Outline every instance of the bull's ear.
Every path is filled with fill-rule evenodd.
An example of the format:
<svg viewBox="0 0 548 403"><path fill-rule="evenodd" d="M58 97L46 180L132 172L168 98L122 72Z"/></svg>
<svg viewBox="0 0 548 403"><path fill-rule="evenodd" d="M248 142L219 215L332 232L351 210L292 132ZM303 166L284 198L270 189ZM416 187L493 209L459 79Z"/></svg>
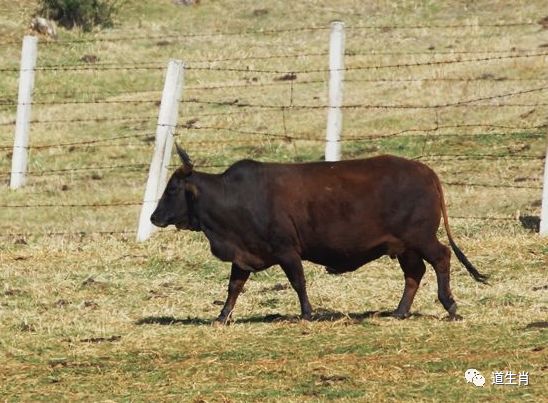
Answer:
<svg viewBox="0 0 548 403"><path fill-rule="evenodd" d="M177 143L175 143L176 149L180 159L183 165L183 169L185 173L185 174L189 174L192 172L193 168L193 164L189 156L185 150L180 147Z"/></svg>

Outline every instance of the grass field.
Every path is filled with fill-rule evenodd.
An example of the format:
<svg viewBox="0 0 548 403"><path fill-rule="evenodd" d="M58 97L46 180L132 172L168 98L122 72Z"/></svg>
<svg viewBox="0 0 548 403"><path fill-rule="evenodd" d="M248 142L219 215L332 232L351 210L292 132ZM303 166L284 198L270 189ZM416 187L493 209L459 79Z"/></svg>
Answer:
<svg viewBox="0 0 548 403"><path fill-rule="evenodd" d="M0 400L11 401L425 401L542 401L548 395L546 342L548 241L537 234L546 141L547 31L539 22L547 13L542 1L454 1L447 5L432 1L368 2L353 1L243 2L203 0L194 7L177 6L168 0L149 2L127 1L114 29L86 33L60 30L57 41L40 38L32 118L28 184L15 192L8 189L21 39L37 5L35 1L0 1L0 169L3 187L0 205ZM345 105L358 105L344 110L343 158L357 158L389 153L420 159L437 170L445 187L451 226L457 243L481 272L491 275L491 286L476 284L453 257L452 286L463 320L450 323L437 299L434 270L428 269L407 321L389 317L401 297L403 277L397 263L385 257L353 273L332 277L321 267L305 264L310 299L316 313L311 323L300 322L298 300L279 267L252 276L237 304L232 326L211 327L225 298L230 266L213 258L203 235L163 229L143 244L133 241L152 150L165 66L170 58L182 59L188 67L176 138L188 151L199 169L217 173L242 157L268 161L308 161L322 159L326 119L329 22L337 18L346 22ZM529 372L529 386L491 385L493 371ZM477 368L487 379L483 389L465 383L464 370Z"/></svg>

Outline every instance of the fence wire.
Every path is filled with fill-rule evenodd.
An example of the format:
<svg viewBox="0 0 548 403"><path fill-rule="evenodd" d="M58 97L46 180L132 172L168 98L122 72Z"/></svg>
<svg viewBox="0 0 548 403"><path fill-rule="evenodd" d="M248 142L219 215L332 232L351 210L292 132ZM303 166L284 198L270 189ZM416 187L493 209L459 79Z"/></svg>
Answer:
<svg viewBox="0 0 548 403"><path fill-rule="evenodd" d="M215 58L186 60L188 72L217 72L223 79L211 84L198 83L186 86L184 91L202 91L208 94L213 90L246 89L254 91L260 88L276 91L278 87L290 90L287 104L201 97L184 98L182 104L205 109L188 113L189 121L173 126L175 137L194 132L199 134L222 133L245 138L203 139L189 139L184 142L190 146L216 146L257 145L258 139L272 144L295 144L301 142L324 143L324 136L313 136L309 133L294 133L287 129L285 120L287 111L320 111L330 109L329 105L317 103L295 103L293 99L298 85L326 85L327 68L293 67L254 68L246 66L245 62L263 62L278 65L277 61L287 63L328 57L328 51L313 52L283 53L239 57L219 55ZM505 82L538 84L534 87L500 91L496 94L462 99L450 102L429 104L383 103L351 103L341 106L346 110L441 110L447 108L534 108L542 114L547 103L538 100L499 102L508 98L543 93L547 88L548 77L536 76L518 77L481 74L474 77L453 76L429 77L419 68L477 63L480 67L490 63L547 58L548 52L531 49L503 49L403 51L378 50L344 52L350 64L342 70L346 72L415 72L409 77L356 77L351 74L344 81L349 83L466 82L488 82L498 85ZM516 125L484 122L440 125L436 118L429 127L403 129L384 133L346 134L340 141L346 143L373 141L391 138L426 137L430 140L449 137L474 138L478 136L518 136L523 139L539 139L546 136L546 124ZM142 88L123 92L111 91L94 92L62 91L35 92L41 98L31 103L38 106L74 105L80 107L103 104L108 107L118 105L132 107L141 104L159 105L161 88ZM130 41L175 41L211 37L260 35L269 36L312 32L325 32L330 28L309 26L286 29L268 29L172 34L157 36L110 37L54 41L40 44L53 47L92 43ZM110 137L30 145L29 149L40 151L56 148L74 151L78 149L136 147L151 148L154 141L153 129L137 132L133 127L130 134L112 133ZM140 74L164 72L165 64L135 61L126 63L83 63L43 65L35 68L36 74L89 72L98 74L116 71ZM529 152L482 152L477 150L470 154L425 152L407 157L419 160L432 161L542 161L546 156ZM51 169L42 167L26 172L30 176L41 177L63 175L88 176L93 172L135 173L142 178L149 167L148 163L123 163L70 166ZM352 25L346 27L349 32L405 30L508 29L539 26L535 21L502 23L437 25ZM31 125L87 125L110 124L116 122L159 126L156 115L122 116L118 113L89 117L52 117L30 120ZM265 110L283 112L283 131L246 128L241 125L204 124L197 120L211 117L234 121L242 115L254 116ZM123 200L110 202L72 203L3 203L0 208L9 210L59 208L104 209L140 206L141 200ZM449 187L493 188L535 191L542 189L536 180L531 183L494 183L478 181L450 180L442 184ZM134 235L136 231L114 230L110 231L70 231L3 233L2 238L30 237L45 234L49 236ZM456 216L451 219L494 221L517 221L516 217L495 215L477 216ZM196 169L225 169L230 165L206 159L197 159ZM362 64L361 57L393 56L398 58L396 63ZM465 130L469 129L497 130L493 133L446 133L447 130ZM0 99L0 106L15 107L18 101L9 96ZM20 69L14 66L1 66L0 73L19 73ZM254 74L252 78L234 78L232 73ZM402 56L421 57L418 61L399 61ZM14 126L14 120L0 122L0 127ZM12 150L13 144L0 145L0 150ZM230 109L221 111L207 110L209 106ZM20 43L7 41L0 44L6 46ZM84 94L88 99L73 99ZM124 99L105 99L108 97L124 97Z"/></svg>

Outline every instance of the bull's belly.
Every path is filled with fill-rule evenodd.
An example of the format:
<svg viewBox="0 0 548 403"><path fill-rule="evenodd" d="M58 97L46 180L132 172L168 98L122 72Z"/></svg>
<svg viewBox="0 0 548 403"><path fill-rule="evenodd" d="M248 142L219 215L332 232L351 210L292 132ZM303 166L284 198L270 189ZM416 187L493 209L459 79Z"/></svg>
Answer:
<svg viewBox="0 0 548 403"><path fill-rule="evenodd" d="M302 256L303 259L318 264L325 266L330 273L342 273L356 270L362 266L385 255L391 255L389 245L384 243L368 249L350 252L346 251L341 251L326 249L312 251L307 254Z"/></svg>
<svg viewBox="0 0 548 403"><path fill-rule="evenodd" d="M255 272L257 271L261 271L270 267L276 263L276 260L270 254L253 252L241 247L238 247L233 243L227 241L223 242L213 238L214 239L210 239L210 249L213 255L222 261L234 263L243 270Z"/></svg>

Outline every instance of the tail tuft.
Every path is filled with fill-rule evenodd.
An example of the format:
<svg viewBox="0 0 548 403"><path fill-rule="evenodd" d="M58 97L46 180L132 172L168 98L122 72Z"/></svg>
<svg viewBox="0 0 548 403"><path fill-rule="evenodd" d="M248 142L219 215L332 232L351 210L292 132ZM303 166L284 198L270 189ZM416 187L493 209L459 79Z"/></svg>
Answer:
<svg viewBox="0 0 548 403"><path fill-rule="evenodd" d="M470 274L475 280L484 284L489 284L487 280L489 278L487 275L481 274L467 258L461 250L457 246L452 239L453 238L449 238L450 245L459 261L463 264Z"/></svg>

